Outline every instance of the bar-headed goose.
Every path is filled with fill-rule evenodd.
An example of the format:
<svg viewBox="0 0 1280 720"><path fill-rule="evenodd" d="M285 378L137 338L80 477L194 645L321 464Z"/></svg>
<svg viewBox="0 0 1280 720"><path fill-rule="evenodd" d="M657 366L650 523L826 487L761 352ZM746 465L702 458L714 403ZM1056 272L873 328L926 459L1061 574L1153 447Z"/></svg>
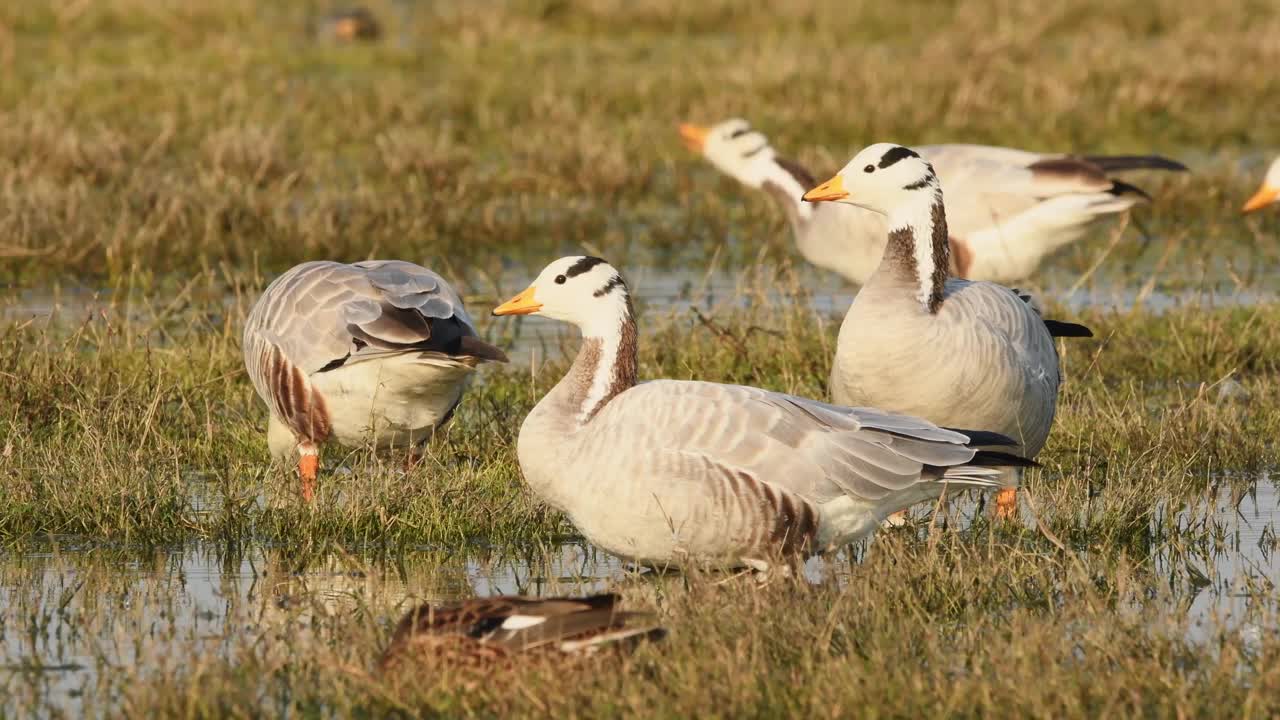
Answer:
<svg viewBox="0 0 1280 720"><path fill-rule="evenodd" d="M1246 203L1242 208L1242 212L1247 213L1256 211L1275 203L1280 203L1280 158L1277 158L1270 166L1259 189Z"/></svg>
<svg viewBox="0 0 1280 720"><path fill-rule="evenodd" d="M954 208L950 218L951 272L958 277L1006 282L1028 278L1050 253L1082 237L1095 222L1151 200L1142 190L1108 176L1112 172L1136 169L1185 170L1183 164L1158 156L1083 156L1038 153L1000 147L958 144L919 147L920 154L935 166ZM689 124L679 126L686 143L720 170L748 186L768 192L785 211L800 252L809 262L840 274L856 284L864 284L879 265L887 230L882 217L857 207L833 205L813 207L800 202L801 193L813 186L814 177L800 165L778 157L766 138L739 118L707 128Z"/></svg>
<svg viewBox="0 0 1280 720"><path fill-rule="evenodd" d="M249 378L269 409L268 442L272 454L283 459L298 453L303 496L310 500L318 472L318 447L329 439L350 447L372 440L378 448L399 447L411 452L449 418L460 401L467 378L481 361L507 361L503 351L479 339L458 295L442 277L427 269L405 261L372 261L349 264L320 261L297 265L272 282L250 312L244 329L243 350Z"/></svg>
<svg viewBox="0 0 1280 720"><path fill-rule="evenodd" d="M750 387L691 381L657 380L637 385L637 332L628 287L616 269L595 257L566 257L549 264L528 289L493 311L495 315L537 314L573 323L584 337L576 359L564 377L536 406L521 426L517 449L524 477L537 496L565 513L590 542L623 558L647 564L746 566L765 572L773 555L826 550L868 535L888 514L940 495L948 482L967 487L1001 486L1008 467L1029 464L1016 456L975 450L974 445L1010 440L990 434L943 429L927 421L868 408L848 408Z"/></svg>
<svg viewBox="0 0 1280 720"><path fill-rule="evenodd" d="M804 194L805 201L849 204L883 216L888 234L882 261L855 298L841 326L830 383L833 400L841 404L874 406L926 418L938 424L985 429L1016 439L1019 454L1033 458L1044 445L1054 418L1060 371L1053 335L1091 336L1084 326L1043 320L1026 295L994 283L947 278L951 250L941 185L930 164L913 150L884 142L860 151L834 178ZM1007 490L999 495L999 513L1009 515L1016 498Z"/></svg>
<svg viewBox="0 0 1280 720"><path fill-rule="evenodd" d="M515 596L470 599L443 605L425 604L407 613L401 620L379 662L381 672L408 671L416 666L436 672L446 665L483 670L514 663L515 659L561 661L584 656L603 648L630 649L643 640L661 640L667 633L648 612L622 611L618 595L604 594L595 596L537 599Z"/></svg>

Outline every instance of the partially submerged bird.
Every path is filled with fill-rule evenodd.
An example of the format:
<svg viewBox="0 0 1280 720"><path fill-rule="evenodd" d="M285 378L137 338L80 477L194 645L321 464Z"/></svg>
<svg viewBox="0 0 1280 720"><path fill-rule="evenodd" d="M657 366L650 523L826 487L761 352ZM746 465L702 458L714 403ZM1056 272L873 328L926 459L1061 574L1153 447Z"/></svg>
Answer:
<svg viewBox="0 0 1280 720"><path fill-rule="evenodd" d="M1277 158L1270 166L1260 187L1242 208L1242 212L1249 213L1280 202L1280 158Z"/></svg>
<svg viewBox="0 0 1280 720"><path fill-rule="evenodd" d="M746 567L766 573L778 556L826 551L869 535L891 513L940 496L948 485L997 488L1009 480L1005 468L1029 465L1029 461L1005 453L979 450L975 446L1013 442L995 434L944 429L924 420L870 408L843 407L757 388L696 381L658 380L637 384L637 330L629 289L619 272L599 257L565 257L550 263L528 289L492 311L496 315L536 314L572 323L582 331L582 345L570 370L527 416L518 435L518 459L528 485L541 499L564 512L591 543L623 558L647 565Z"/></svg>
<svg viewBox="0 0 1280 720"><path fill-rule="evenodd" d="M667 634L650 613L621 610L619 597L613 593L592 596L540 599L506 596L467 600L443 605L424 604L407 613L400 621L378 664L380 671L394 672L413 664L481 668L525 659L562 660L583 656L605 648L630 649L641 641L662 639Z"/></svg>
<svg viewBox="0 0 1280 720"><path fill-rule="evenodd" d="M412 453L449 419L460 401L467 380L481 361L507 361L504 352L480 339L458 295L442 277L423 267L405 261L370 261L351 264L322 261L298 264L271 283L251 311L244 330L243 351L249 378L269 409L268 443L273 456L286 459L297 453L304 498L311 499L319 465L318 448L329 439L350 447L372 441L378 449L399 448Z"/></svg>
<svg viewBox="0 0 1280 720"><path fill-rule="evenodd" d="M1007 282L1028 278L1052 252L1084 236L1096 222L1151 200L1140 188L1110 177L1113 172L1138 169L1187 170L1182 164L1156 155L1088 156L1031 152L1001 147L958 144L917 147L920 154L933 165L950 199L950 270L956 277ZM786 213L799 251L811 263L833 271L858 284L865 284L879 265L887 232L883 217L861 208L844 205L810 206L799 200L816 180L804 167L778 156L764 135L752 129L745 120L733 119L708 128L684 123L679 130L689 147L703 154L716 168L750 187L767 192Z"/></svg>
<svg viewBox="0 0 1280 720"><path fill-rule="evenodd" d="M1018 454L1033 459L1045 443L1054 417L1061 374L1054 336L1091 336L1089 329L1077 324L1043 320L1028 295L994 283L947 278L951 251L942 185L929 162L913 149L883 142L860 151L835 177L803 194L806 202L855 206L882 217L887 230L883 259L853 301L841 326L830 381L832 399L839 404L868 405L925 418L937 424L977 428L1014 438ZM998 497L999 513L1011 514L1015 498L1011 490Z"/></svg>

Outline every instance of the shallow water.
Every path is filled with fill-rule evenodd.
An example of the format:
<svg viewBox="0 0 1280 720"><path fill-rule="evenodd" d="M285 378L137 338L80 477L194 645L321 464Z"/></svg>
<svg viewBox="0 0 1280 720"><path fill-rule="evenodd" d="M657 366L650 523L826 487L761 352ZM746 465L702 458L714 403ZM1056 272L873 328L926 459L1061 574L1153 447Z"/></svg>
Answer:
<svg viewBox="0 0 1280 720"><path fill-rule="evenodd" d="M829 322L833 334L858 290L835 275L805 267L782 273L775 267L761 265L750 271L726 272L643 266L626 271L640 315L642 335L673 320L696 327L702 316L714 322L728 313L755 307L778 309L800 306ZM90 321L135 328L134 332L147 334L154 345L162 345L189 332L221 327L228 313L234 313L235 298L230 295L174 301L116 295L108 290L80 287L0 290L0 325L11 323L68 330ZM1138 308L1158 314L1184 307L1248 306L1280 301L1280 273L1273 287L1267 284L1242 287L1222 276L1199 284L1136 284L1134 276L1116 277L1101 273L1077 288L1075 276L1061 272L1049 272L1042 287L1027 286L1040 299L1065 306L1053 314L1058 317L1089 308L1124 313ZM539 317L493 318L487 334L505 344L513 363L527 367L573 355L577 345L577 331L563 323ZM468 300L470 316L483 324L492 305L502 299L491 293ZM499 281L503 292L514 293L525 286L536 272L511 270Z"/></svg>
<svg viewBox="0 0 1280 720"><path fill-rule="evenodd" d="M1169 519L1170 507L1163 505L1152 524L1158 527L1171 521L1174 530L1197 534L1196 530L1208 530L1207 539L1188 548L1173 542L1163 546L1154 558L1157 575L1185 579L1184 591L1189 601L1187 613L1192 622L1188 632L1193 639L1208 643L1222 632L1237 632L1248 638L1273 629L1260 627L1251 620L1250 610L1259 603L1271 603L1273 611L1279 598L1276 591L1280 576L1280 493L1268 473L1264 473L1255 483L1244 488L1222 487L1215 496L1176 510Z"/></svg>
<svg viewBox="0 0 1280 720"><path fill-rule="evenodd" d="M333 554L309 558L301 568L288 550L255 545L235 549L197 544L158 550L99 546L63 539L0 554L0 686L9 690L3 702L48 707L72 716L110 706L109 699L95 698L103 674L125 666L146 673L159 658L196 653L218 656L229 652L233 638L265 628L305 628L308 618L369 610L389 622L411 602L510 593L541 595L597 591L632 573L617 560L577 543L505 557L481 548L420 549L389 560ZM1253 624L1258 604L1276 604L1280 562L1277 543L1280 497L1271 477L1233 479L1206 499L1159 506L1152 523L1153 551L1150 563L1188 620L1190 638L1208 645L1224 631L1249 637L1268 630ZM738 272L710 272L640 266L626 271L645 317L692 316L695 307L709 316L726 309L801 304L822 316L839 318L856 291L833 274L799 268L782 283L775 267ZM1075 275L1050 271L1034 291L1071 309L1098 308L1127 311L1138 305L1155 314L1182 306L1248 305L1276 301L1280 295L1280 278L1244 287L1224 274L1192 284L1176 279L1149 284L1140 272L1110 275L1104 270L1079 287ZM169 322L187 306L208 315L225 313L235 303L231 295L180 303L122 299L105 290L70 286L62 289L0 289L0 321L74 327L91 317L150 326ZM495 323L495 330L512 340L514 362L535 364L573 350L577 334L564 325L536 317ZM810 581L843 580L844 557L834 562L812 561L805 568ZM518 291L537 271L511 269L499 282L504 291ZM975 506L958 502L951 510L963 528ZM483 300L468 303L474 317L488 311Z"/></svg>
<svg viewBox="0 0 1280 720"><path fill-rule="evenodd" d="M73 715L97 709L104 700L96 694L102 674L122 667L145 675L177 657L223 657L245 636L273 632L307 633L317 619L366 611L388 623L415 602L514 593L538 596L599 591L638 571L577 542L507 556L481 548L415 550L390 558L359 557L340 553L324 554L300 561L287 549L258 546L234 548L195 544L155 551L81 544L62 538L0 555L0 686L14 691L6 702L41 703ZM1275 582L1280 573L1277 531L1280 520L1280 494L1269 476L1236 479L1207 497L1161 504L1152 522L1152 535L1157 539L1151 561L1154 576L1169 584L1171 602L1186 613L1191 640L1208 644L1222 633L1241 633L1246 639L1268 630L1251 621L1259 604L1276 605ZM831 560L811 559L804 571L810 582L849 582L847 552ZM958 502L950 509L954 526L963 526L976 510L972 503ZM851 551L854 558L876 551L872 546Z"/></svg>
<svg viewBox="0 0 1280 720"><path fill-rule="evenodd" d="M7 698L79 715L85 698L93 698L102 674L123 667L144 675L177 655L220 657L242 637L266 630L305 632L315 620L372 608L392 619L416 602L502 594L540 595L592 592L625 573L621 562L573 543L549 553L531 551L526 557L496 557L478 547L468 553L424 549L381 562L337 553L308 558L302 568L289 551L257 546L241 549L196 544L154 551L96 546L78 546L64 540L33 551L4 553L0 561L0 686L22 691Z"/></svg>
<svg viewBox="0 0 1280 720"><path fill-rule="evenodd" d="M648 266L625 268L644 326L646 320L685 316L691 319L695 308L706 316L752 307L779 308L801 306L836 323L851 303L858 289L832 273L801 266L782 272L777 266L759 265L748 271L714 271ZM1158 314L1182 307L1248 306L1280 301L1280 273L1271 280L1243 286L1223 272L1191 283L1176 279L1149 284L1142 273L1114 275L1102 270L1080 285L1075 274L1050 270L1039 284L1023 285L1041 300L1065 306L1066 312L1094 309L1123 312L1139 309ZM184 317L220 318L235 307L235 298L230 295L208 298L143 298L92 287L66 286L54 288L0 288L0 322L70 328L92 319L134 325L144 330L164 327L170 333L181 333ZM511 356L517 363L530 363L532 358L555 358L560 350L573 347L576 333L561 323L534 316L496 320L493 332L511 339ZM499 281L503 293L513 293L526 286L538 269L508 270ZM468 309L473 318L482 321L493 304L504 299L491 292L469 298Z"/></svg>

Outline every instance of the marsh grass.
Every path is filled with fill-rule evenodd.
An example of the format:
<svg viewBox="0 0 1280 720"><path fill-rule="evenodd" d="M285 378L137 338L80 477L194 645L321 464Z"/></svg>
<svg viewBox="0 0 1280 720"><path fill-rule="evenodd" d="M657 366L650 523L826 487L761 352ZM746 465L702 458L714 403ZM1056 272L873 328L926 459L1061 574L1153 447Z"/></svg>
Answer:
<svg viewBox="0 0 1280 720"><path fill-rule="evenodd" d="M1244 614L1221 618L1188 612L1230 541L1229 528L1210 519L1222 493L1245 494L1274 466L1280 321L1276 305L1220 307L1206 299L1156 313L1088 310L1074 317L1094 327L1097 338L1060 343L1066 375L1057 427L1028 486L1027 524L993 525L981 510L913 524L835 559L818 585L781 579L764 588L715 576L613 577L633 605L658 611L673 637L620 664L593 665L579 676L539 667L480 685L445 670L396 679L370 671L395 619L414 599L468 595L475 553L521 558L521 591L553 593L600 587L537 558L539 550L578 540L570 524L525 491L514 458L514 437L527 411L558 378L576 342L552 340L537 367L486 367L422 466L405 475L398 457L376 457L364 449L327 448L317 504L302 504L292 470L270 465L265 446L265 412L242 371L237 337L254 288L209 270L188 279L170 302L124 285L93 308L64 307L48 319L10 324L0 366L23 382L0 384L0 533L5 539L3 624L20 661L0 674L4 708L60 712L199 717L292 713L327 715L746 715L879 713L912 717L928 710L994 716L1132 714L1266 717L1276 712L1277 602L1273 583L1256 576ZM739 286L718 305L692 295L692 310L650 306L642 314L641 377L714 378L822 398L838 318L813 311L811 289L787 267L743 270ZM166 547L192 542L218 549L227 616L204 616L183 600L185 566L166 560ZM22 561L49 536L71 536L61 572L34 569ZM502 343L522 337L510 323L483 329ZM244 557L266 554L245 576ZM51 667L70 654L74 670Z"/></svg>
<svg viewBox="0 0 1280 720"><path fill-rule="evenodd" d="M517 1L476 8L465 2L373 4L389 30L379 43L345 47L311 42L304 29L317 10L313 3L200 2L177 5L152 0L68 4L10 3L1 9L0 76L0 255L9 278L158 276L199 267L262 267L271 275L302 259L398 256L497 272L505 258L533 264L563 249L590 243L616 261L703 258L727 245L739 261L784 232L765 200L744 201L742 191L684 151L673 132L675 122L745 115L772 135L778 147L823 174L869 142L982 142L1085 152L1165 152L1192 162L1196 176L1141 178L1159 200L1148 224L1159 237L1186 231L1170 263L1188 268L1222 252L1226 236L1244 266L1275 267L1274 217L1242 221L1234 215L1280 136L1255 110L1280 104L1280 82L1259 69L1277 65L1279 18L1264 0L1219 4L1166 0L1124 7L1098 0L1076 0L1046 8L1013 2L951 4L806 1L782 9L733 3ZM1063 261L1078 271L1093 253L1072 249Z"/></svg>
<svg viewBox="0 0 1280 720"><path fill-rule="evenodd" d="M406 474L401 457L333 446L326 450L319 500L313 508L300 503L292 469L272 465L265 450L265 411L243 373L237 338L252 292L235 292L186 312L143 311L125 295L78 322L40 321L10 327L0 361L18 381L0 387L0 447L6 459L0 491L0 534L10 539L45 534L79 534L131 542L172 542L180 540L379 543L391 547L419 543L551 541L572 531L562 517L539 506L525 490L515 460L515 438L525 414L559 378L568 358L555 351L535 368L483 367L453 423L430 445L425 463ZM1098 538L1125 527L1144 528L1155 500L1199 490L1225 469L1242 472L1272 467L1277 416L1276 358L1280 356L1280 312L1272 305L1218 308L1194 304L1159 314L1088 311L1078 318L1092 326L1097 338L1060 344L1066 375L1055 432L1029 484L1041 494L1044 519L1065 537ZM641 375L749 384L816 398L823 397L838 318L812 312L806 288L789 275L760 268L743 275L743 284L723 304L678 310L655 307L642 317ZM212 295L220 280L210 272L187 293L194 298ZM488 329L494 338L514 337L510 323Z"/></svg>
<svg viewBox="0 0 1280 720"><path fill-rule="evenodd" d="M1280 305L1234 302L1275 296L1280 214L1236 215L1280 137L1258 109L1280 106L1279 54L1280 20L1270 3L953 3L808 0L779 7L663 1L370 2L388 32L373 45L315 44L305 32L317 3L109 1L0 5L0 278L16 288L0 307L0 643L0 713L78 716L826 716L1278 716L1280 620L1274 577L1250 576L1241 615L1214 619L1192 611L1220 557L1242 541L1213 511L1253 491L1274 468L1279 420ZM1098 153L1162 152L1190 163L1193 175L1135 177L1156 199L1109 251L1106 231L1059 254L1045 274L1072 282L1101 260L1085 291L1133 290L1124 302L1069 311L1046 296L1049 315L1089 323L1097 338L1059 344L1066 374L1055 431L1028 480L1023 523L992 524L979 507L916 521L829 561L823 581L777 580L765 587L703 574L610 577L633 605L658 612L673 632L667 643L569 677L543 667L477 685L431 670L401 682L369 674L394 618L416 599L468 595L476 570L518 559L521 592L582 591L600 586L539 555L580 540L566 519L536 502L521 482L513 447L523 416L562 373L574 340L539 342L535 366L486 367L422 464L405 474L399 456L328 447L315 505L300 502L294 473L267 460L264 409L243 373L238 340L245 312L271 277L299 260L393 257L422 261L460 284L476 317L561 251L601 253L621 268L711 268L736 280L728 294L681 290L673 305L642 298L641 375L749 384L822 398L839 318L813 310L816 283L798 267L779 213L683 150L673 125L743 115L821 175L870 141L975 142ZM194 544L217 557L219 612L194 611L180 550ZM59 299L52 318L31 319L3 307L30 290ZM485 335L506 345L527 341L526 326L486 323ZM1274 528L1257 540L1262 553L1276 552Z"/></svg>
<svg viewBox="0 0 1280 720"><path fill-rule="evenodd" d="M536 665L479 679L440 667L387 678L371 671L395 617L423 594L429 597L460 567L447 556L429 554L402 568L357 562L347 565L277 553L248 570L234 552L217 557L224 568L216 619L187 609L181 576L163 553L139 556L124 574L115 565L131 553L52 556L53 572L34 585L26 571L5 564L5 625L24 629L15 644L28 648L29 665L10 673L4 689L13 710L40 708L46 682L74 682L40 665L42 654L58 647L75 648L80 669L61 669L71 677L95 667L97 679L79 689L85 710L168 717L245 717L284 714L339 716L713 716L742 717L880 715L906 718L940 710L950 715L1091 717L1101 715L1267 717L1278 710L1280 644L1275 599L1253 603L1230 623L1204 617L1198 634L1185 612L1199 588L1185 569L1162 574L1122 551L1061 553L1043 540L1006 544L994 536L939 532L922 542L901 533L884 534L856 564L830 563L821 581L777 579L762 588L749 578L693 575L624 575L613 582L631 607L654 610L673 631L665 643L644 647L623 662L602 658L574 672ZM551 582L546 591L581 591L592 584L570 577ZM530 570L547 576L547 566L534 562Z"/></svg>

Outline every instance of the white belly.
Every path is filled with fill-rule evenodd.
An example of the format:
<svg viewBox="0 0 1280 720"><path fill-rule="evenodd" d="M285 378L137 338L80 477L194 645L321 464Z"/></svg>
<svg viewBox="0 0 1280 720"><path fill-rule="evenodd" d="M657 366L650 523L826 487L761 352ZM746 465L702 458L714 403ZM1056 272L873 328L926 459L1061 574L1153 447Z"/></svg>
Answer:
<svg viewBox="0 0 1280 720"><path fill-rule="evenodd" d="M350 364L332 371L314 374L309 378L313 386L325 399L332 426L332 439L346 446L357 446L372 440L379 449L408 447L425 441L456 405L473 370L470 366L443 360L425 360L416 355L400 355Z"/></svg>

